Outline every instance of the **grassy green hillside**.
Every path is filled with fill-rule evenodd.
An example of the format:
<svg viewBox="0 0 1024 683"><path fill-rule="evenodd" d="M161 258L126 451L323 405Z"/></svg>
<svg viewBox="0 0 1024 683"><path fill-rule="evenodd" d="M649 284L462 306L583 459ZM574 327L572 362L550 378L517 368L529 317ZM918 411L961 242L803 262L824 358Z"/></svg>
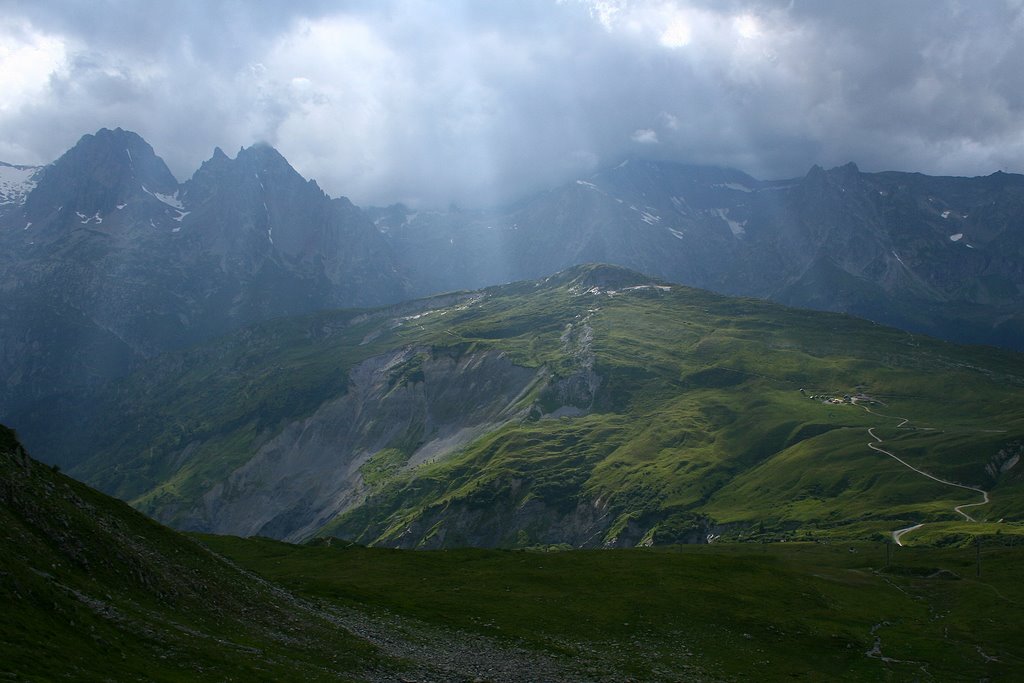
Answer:
<svg viewBox="0 0 1024 683"><path fill-rule="evenodd" d="M0 677L16 680L350 680L387 662L373 646L338 627L307 604L230 565L191 539L158 525L122 503L97 492L29 458L9 429L0 426L0 595Z"/></svg>
<svg viewBox="0 0 1024 683"><path fill-rule="evenodd" d="M596 506L613 520L599 539L606 544L662 543L694 539L696 532L741 536L764 525L772 532L833 533L843 525L856 537L924 520L958 519L952 506L981 499L978 494L933 482L866 447L871 426L909 462L937 476L992 490L993 504L976 512L980 518L1021 520L1016 504L1020 469L991 475L985 468L1004 449L1016 449L1024 432L1024 358L991 349L952 346L848 317L787 309L757 301L729 299L686 288L628 290L629 282L607 282L602 271L576 271L557 285L521 285L497 301L423 324L421 332L459 334L463 343L498 345L525 363L551 363L554 375L577 372L580 354L554 344L564 320L592 327L593 369L602 381L585 416L513 423L438 463L404 474L328 527L328 532L366 542L395 543L410 529L430 546L430 533L447 533L442 545L473 545L480 523L473 520L473 509L497 509L508 516L533 501L565 511L580 503ZM490 540L495 546L555 542L547 529L525 526ZM822 399L860 394L875 400L835 405ZM468 531L447 520L468 517ZM531 297L530 286L544 293Z"/></svg>
<svg viewBox="0 0 1024 683"><path fill-rule="evenodd" d="M953 508L991 497L989 504L964 509L973 519L997 524L977 528L1015 533L1024 507L1024 357L1010 352L939 342L843 315L804 311L654 282L639 274L605 266L584 266L553 277L373 311L325 313L263 324L194 351L161 358L97 398L87 419L67 421L79 440L51 425L39 443L67 446L72 473L179 527L287 536L299 527L371 544L413 547L574 545L627 546L724 539L820 537L875 538L914 524L965 521ZM263 527L215 526L218 514L244 520L277 505ZM479 371L497 352L503 360L501 392ZM466 417L491 395L503 397L475 422ZM869 442L903 460L869 448Z"/></svg>
<svg viewBox="0 0 1024 683"><path fill-rule="evenodd" d="M0 676L10 680L299 681L592 681L891 680L1015 680L1024 675L1024 644L1013 628L1024 593L1017 575L1024 549L1020 538L1003 533L979 547L895 547L881 543L711 544L645 549L552 552L470 549L414 552L356 546L329 540L301 546L264 539L181 535L29 458L8 429L0 427L0 639Z"/></svg>
<svg viewBox="0 0 1024 683"><path fill-rule="evenodd" d="M552 552L504 551L469 549L413 552L342 545L298 546L261 539L203 537L203 541L241 564L309 598L349 608L371 607L391 615L415 619L440 631L451 629L512 641L541 654L572 663L570 680L899 681L926 680L1015 680L1024 675L1024 643L1014 628L1024 596L1017 574L1024 546L985 544L979 556L974 548L893 548L888 562L884 544L719 544L648 549Z"/></svg>

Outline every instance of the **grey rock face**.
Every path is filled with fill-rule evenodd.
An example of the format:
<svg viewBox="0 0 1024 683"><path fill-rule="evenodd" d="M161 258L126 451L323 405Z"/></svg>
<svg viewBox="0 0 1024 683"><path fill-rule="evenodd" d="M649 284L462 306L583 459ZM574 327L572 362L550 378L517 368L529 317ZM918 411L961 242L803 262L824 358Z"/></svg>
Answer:
<svg viewBox="0 0 1024 683"><path fill-rule="evenodd" d="M428 349L407 348L359 363L350 373L348 390L343 396L325 403L309 418L289 424L243 465L204 495L200 506L188 511L166 510L160 518L184 528L240 535L260 534L297 541L311 534L334 517L362 501L368 490L359 469L373 456L388 448L404 451L405 467L411 468L453 452L477 438L522 415L521 396L538 378L538 370L516 366L498 352L473 353L457 358L431 355Z"/></svg>

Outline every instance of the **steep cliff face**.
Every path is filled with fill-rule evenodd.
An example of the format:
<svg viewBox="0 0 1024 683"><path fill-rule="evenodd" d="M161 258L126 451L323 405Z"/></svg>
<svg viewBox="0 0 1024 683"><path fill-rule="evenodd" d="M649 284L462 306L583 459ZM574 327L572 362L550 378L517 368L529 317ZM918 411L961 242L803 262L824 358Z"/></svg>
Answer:
<svg viewBox="0 0 1024 683"><path fill-rule="evenodd" d="M395 475L445 456L477 438L523 416L530 408L522 399L541 377L538 370L516 366L498 351L486 351L457 356L432 353L429 348L408 347L368 359L351 370L345 395L321 405L310 417L287 425L249 460L206 493L194 508L186 510L158 510L157 517L179 527L239 535L265 535L297 541L315 532L329 520L362 501L369 487L361 469L376 458Z"/></svg>

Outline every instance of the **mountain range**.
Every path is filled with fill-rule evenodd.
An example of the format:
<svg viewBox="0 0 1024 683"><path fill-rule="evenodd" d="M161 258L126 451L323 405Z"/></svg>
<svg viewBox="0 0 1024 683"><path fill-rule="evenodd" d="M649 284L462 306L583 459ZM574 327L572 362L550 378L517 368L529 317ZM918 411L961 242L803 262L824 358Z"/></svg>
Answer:
<svg viewBox="0 0 1024 683"><path fill-rule="evenodd" d="M434 294L545 276L584 262L609 262L676 283L822 310L841 311L939 338L1023 349L1024 177L1000 173L978 178L939 178L907 173L862 173L852 164L826 171L816 166L803 178L765 183L738 171L633 159L503 208L480 210L357 207L345 198L331 199L314 182L302 178L276 150L262 143L240 150L234 159L217 149L185 183L179 183L144 139L129 131L104 129L84 137L58 160L44 167L0 165L0 371L8 379L0 393L0 414L11 419L41 403L52 405L61 392L121 376L144 359L210 339L253 322L336 307L373 306Z"/></svg>
<svg viewBox="0 0 1024 683"><path fill-rule="evenodd" d="M98 131L46 167L0 165L0 422L0 454L0 674L20 679L311 680L793 680L1016 678L1024 657L1010 624L1020 599L1019 542L1024 533L1024 345L1021 324L1021 176L937 178L901 173L861 173L853 164L784 181L759 181L738 171L633 159L505 207L487 209L366 207L328 196L264 143L227 155L219 150L182 184L140 136L119 129Z"/></svg>
<svg viewBox="0 0 1024 683"><path fill-rule="evenodd" d="M387 244L363 213L344 199L330 200L315 183L302 179L275 150L259 144L230 159L217 149L188 182L180 185L145 140L121 129L84 136L77 145L48 167L6 173L22 183L9 182L0 214L0 289L1 348L0 371L7 378L0 401L0 413L8 415L63 390L90 385L123 375L133 363L268 318L345 305L377 304L400 299L405 291L391 261Z"/></svg>
<svg viewBox="0 0 1024 683"><path fill-rule="evenodd" d="M910 173L861 173L854 164L828 170L814 166L803 179L761 182L739 171L629 159L623 163L501 210L429 212L396 207L368 210L391 241L397 259L417 294L541 277L578 264L596 262L616 264L673 282L733 295L752 296L800 307L845 312L912 331L965 343L993 344L1024 351L1022 293L1024 289L1024 177L1000 173L978 178L931 177Z"/></svg>
<svg viewBox="0 0 1024 683"><path fill-rule="evenodd" d="M267 144L244 148L232 159L218 149L187 182L179 184L149 145L133 132L101 129L47 167L0 166L0 370L5 375L0 411L42 458L180 528L297 540L325 534L402 547L567 543L577 546L654 544L733 534L842 526L845 534L879 533L894 523L944 520L958 499L1001 487L984 517L1012 518L1018 487L1020 358L1012 352L954 347L862 320L787 308L766 301L840 311L957 340L997 342L1020 349L1022 177L938 178L899 173L862 174L853 164L787 181L760 182L738 171L634 160L500 209L427 211L398 206L360 209L344 198L331 199ZM899 506L880 461L858 430L887 427L869 411L894 404L922 433L897 432L940 484L909 483ZM838 453L849 459L829 467L809 466ZM630 267L581 265L594 260Z"/></svg>

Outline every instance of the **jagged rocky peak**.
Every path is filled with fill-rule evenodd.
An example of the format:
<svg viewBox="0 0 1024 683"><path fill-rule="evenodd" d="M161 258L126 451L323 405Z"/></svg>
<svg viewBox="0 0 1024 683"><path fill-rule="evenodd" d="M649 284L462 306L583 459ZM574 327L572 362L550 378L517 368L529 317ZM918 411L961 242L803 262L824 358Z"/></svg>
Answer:
<svg viewBox="0 0 1024 683"><path fill-rule="evenodd" d="M231 158L218 146L214 148L211 158L203 163L194 175L201 173L205 170L210 171L229 167L232 162Z"/></svg>
<svg viewBox="0 0 1024 683"><path fill-rule="evenodd" d="M302 178L279 151L268 143L258 142L250 146L240 148L235 158L234 162L239 168L252 173L258 178L267 177L289 178L293 176Z"/></svg>
<svg viewBox="0 0 1024 683"><path fill-rule="evenodd" d="M270 144L264 141L258 141L248 147L241 147L236 157L239 162L244 162L254 164L268 168L281 165L291 168L284 156Z"/></svg>
<svg viewBox="0 0 1024 683"><path fill-rule="evenodd" d="M305 186L304 191L314 190L323 197L328 197L314 180L308 180L299 173L276 148L264 142L258 142L251 146L240 150L237 159L242 162L253 167L257 175L261 180L266 179L272 180L278 186L291 190L296 190L301 186Z"/></svg>
<svg viewBox="0 0 1024 683"><path fill-rule="evenodd" d="M40 174L38 184L26 201L26 213L31 217L43 217L62 210L64 216L79 213L87 216L108 214L139 192L154 194L172 195L178 190L178 183L162 159L155 154L151 146L136 133L118 128L111 130L104 128L93 134L84 135L78 143Z"/></svg>
<svg viewBox="0 0 1024 683"><path fill-rule="evenodd" d="M860 175L859 167L852 161L841 166L837 166L826 170L819 165L815 164L809 170L804 179L805 182L816 183L854 182L858 180Z"/></svg>
<svg viewBox="0 0 1024 683"><path fill-rule="evenodd" d="M1024 175L1013 173L1007 173L1001 170L999 170L989 175L978 179L991 188L1006 189L1011 189L1015 190L1024 184Z"/></svg>
<svg viewBox="0 0 1024 683"><path fill-rule="evenodd" d="M852 161L840 166L834 167L828 171L828 174L843 183L849 184L859 182L860 178L860 171L857 165Z"/></svg>
<svg viewBox="0 0 1024 683"><path fill-rule="evenodd" d="M205 161L186 184L183 194L194 200L202 201L222 191L237 192L262 195L268 192L292 192L313 189L319 195L327 197L314 181L308 181L298 173L278 150L265 142L258 142L249 147L241 147L234 159L229 158L220 147L216 147L211 158Z"/></svg>
<svg viewBox="0 0 1024 683"><path fill-rule="evenodd" d="M823 167L817 164L813 164L808 171L804 179L813 179L821 177L826 173Z"/></svg>

